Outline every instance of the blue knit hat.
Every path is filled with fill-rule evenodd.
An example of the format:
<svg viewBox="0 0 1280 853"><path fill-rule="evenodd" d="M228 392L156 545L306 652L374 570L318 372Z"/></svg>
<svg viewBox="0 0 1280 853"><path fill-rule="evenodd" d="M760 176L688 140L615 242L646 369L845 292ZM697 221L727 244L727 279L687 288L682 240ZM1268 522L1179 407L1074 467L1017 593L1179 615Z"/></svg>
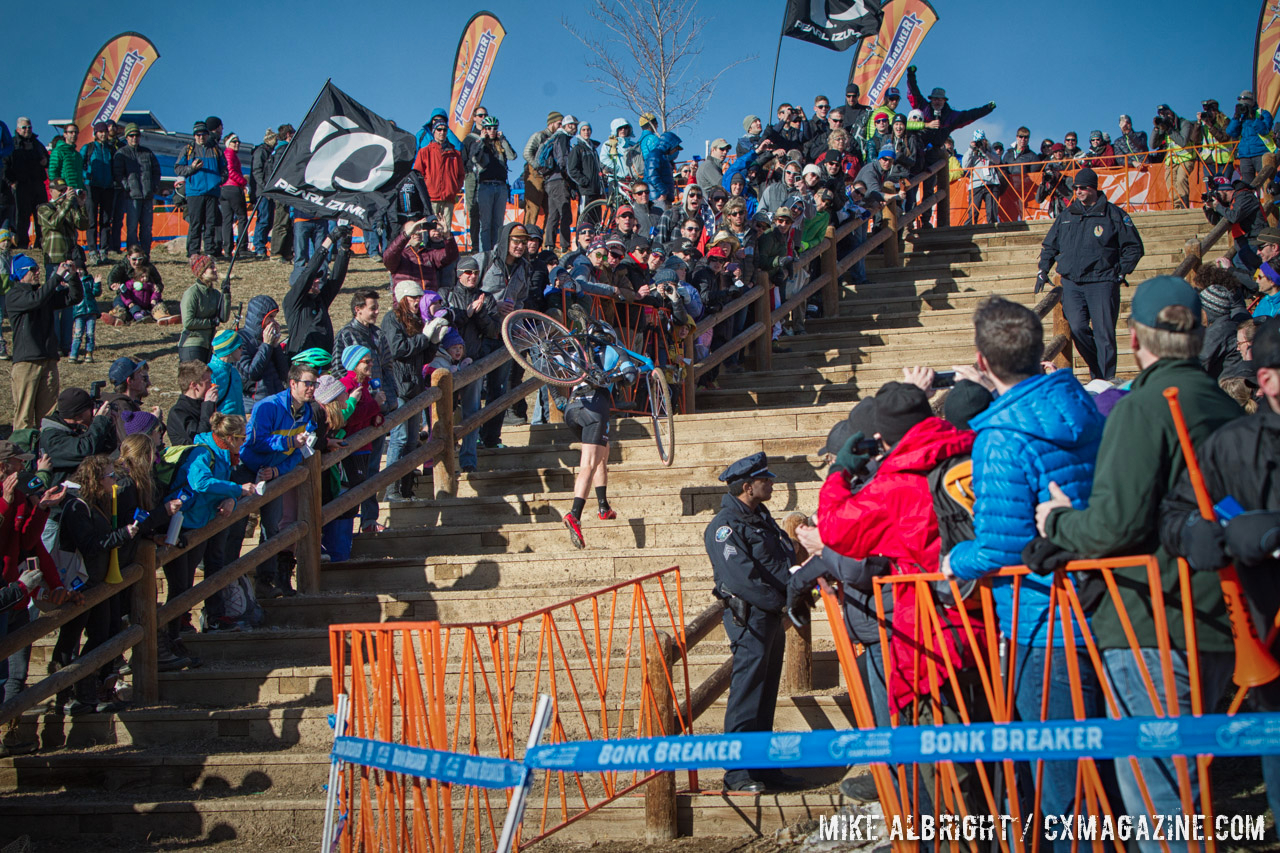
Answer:
<svg viewBox="0 0 1280 853"><path fill-rule="evenodd" d="M226 329L217 334L212 340L213 354L219 358L224 358L241 346L237 331Z"/></svg>
<svg viewBox="0 0 1280 853"><path fill-rule="evenodd" d="M456 330L451 328L445 335L440 345L447 350L450 347L456 345L465 345L464 339Z"/></svg>
<svg viewBox="0 0 1280 853"><path fill-rule="evenodd" d="M13 256L10 267L10 275L15 281L19 281L31 270L38 267L38 263L25 254L18 254Z"/></svg>
<svg viewBox="0 0 1280 853"><path fill-rule="evenodd" d="M346 348L342 351L341 360L341 364L344 370L349 371L354 371L356 367L363 359L371 354L371 348L361 345L354 345Z"/></svg>

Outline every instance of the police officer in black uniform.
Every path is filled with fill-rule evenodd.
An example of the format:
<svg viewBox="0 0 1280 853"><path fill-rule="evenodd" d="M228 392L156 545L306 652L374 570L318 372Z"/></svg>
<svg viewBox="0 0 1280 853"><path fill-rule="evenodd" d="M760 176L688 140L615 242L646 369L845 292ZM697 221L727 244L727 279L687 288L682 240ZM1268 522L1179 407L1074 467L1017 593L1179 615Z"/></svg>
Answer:
<svg viewBox="0 0 1280 853"><path fill-rule="evenodd" d="M772 731L783 658L787 587L796 554L790 540L763 505L772 496L774 475L769 469L766 453L760 452L733 463L718 477L728 488L720 510L707 528L703 539L714 570L715 595L727 604L723 620L733 655L733 669L724 723L724 732ZM769 769L733 769L724 774L724 789L760 793L768 789L804 787L803 780Z"/></svg>
<svg viewBox="0 0 1280 853"><path fill-rule="evenodd" d="M1120 286L1134 270L1145 253L1142 241L1129 215L1099 194L1097 175L1091 168L1083 168L1075 176L1072 202L1055 220L1042 244L1035 293L1039 293L1047 283L1050 269L1057 262L1063 285L1062 306L1075 344L1090 370L1092 378L1114 379L1117 365L1116 328L1120 303Z"/></svg>

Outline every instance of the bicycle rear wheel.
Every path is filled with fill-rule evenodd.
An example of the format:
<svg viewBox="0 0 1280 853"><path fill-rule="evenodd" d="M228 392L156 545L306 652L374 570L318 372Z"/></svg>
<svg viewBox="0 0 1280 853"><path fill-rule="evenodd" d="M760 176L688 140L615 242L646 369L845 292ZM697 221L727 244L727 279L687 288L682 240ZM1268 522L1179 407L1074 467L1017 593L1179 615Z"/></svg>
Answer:
<svg viewBox="0 0 1280 853"><path fill-rule="evenodd" d="M596 199L579 210L578 222L593 222L598 224L599 228L606 231L610 230L616 225L616 213L617 205L611 203L610 199Z"/></svg>
<svg viewBox="0 0 1280 853"><path fill-rule="evenodd" d="M664 466L669 467L674 463L675 438L674 413L669 385L662 370L656 367L648 375L649 404L655 440L660 458Z"/></svg>
<svg viewBox="0 0 1280 853"><path fill-rule="evenodd" d="M587 374L587 354L581 343L563 326L551 317L536 311L521 309L512 312L503 321L502 338L510 354L525 370L547 383L558 386L571 387L582 381Z"/></svg>

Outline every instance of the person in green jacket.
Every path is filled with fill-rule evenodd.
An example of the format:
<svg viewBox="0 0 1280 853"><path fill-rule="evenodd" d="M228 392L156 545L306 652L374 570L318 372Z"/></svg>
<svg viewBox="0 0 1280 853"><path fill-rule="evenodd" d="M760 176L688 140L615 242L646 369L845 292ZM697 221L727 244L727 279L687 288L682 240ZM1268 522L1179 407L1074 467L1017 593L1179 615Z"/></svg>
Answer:
<svg viewBox="0 0 1280 853"><path fill-rule="evenodd" d="M1132 301L1130 343L1141 372L1109 415L1101 440L1092 491L1086 508L1076 508L1054 483L1050 485L1051 498L1036 507L1037 528L1053 545L1086 559L1155 553L1160 565L1164 612L1179 708L1182 715L1191 714L1189 676L1177 561L1160 544L1158 521L1161 500L1174 489L1186 466L1164 390L1176 386L1191 439L1198 444L1244 411L1202 370L1198 359L1204 336L1199 295L1183 278L1161 275L1138 286ZM1125 635L1123 615L1130 621L1144 662L1162 702L1167 696L1145 565L1114 570L1122 608L1105 594L1090 623L1122 716L1133 717L1156 716L1141 671ZM1211 713L1229 684L1234 667L1232 634L1216 572L1191 573L1204 710ZM1177 814L1182 808L1177 774L1171 760L1144 758L1138 762L1157 814ZM1127 812L1132 815L1147 811L1131 762L1117 759L1115 766ZM1193 761L1190 772L1193 803L1200 791ZM1159 851L1159 842L1139 843L1141 851ZM1175 713L1161 708L1160 716Z"/></svg>
<svg viewBox="0 0 1280 853"><path fill-rule="evenodd" d="M48 175L51 184L60 179L73 189L80 190L85 189L84 159L76 148L79 130L75 123L64 126L62 138L54 141L48 164Z"/></svg>
<svg viewBox="0 0 1280 853"><path fill-rule="evenodd" d="M217 289L218 272L215 260L207 255L195 255L190 259L191 269L197 280L183 294L180 304L183 329L179 341L179 363L196 360L207 362L211 359L213 337L219 324L229 322L231 298L229 280L223 283L221 290Z"/></svg>

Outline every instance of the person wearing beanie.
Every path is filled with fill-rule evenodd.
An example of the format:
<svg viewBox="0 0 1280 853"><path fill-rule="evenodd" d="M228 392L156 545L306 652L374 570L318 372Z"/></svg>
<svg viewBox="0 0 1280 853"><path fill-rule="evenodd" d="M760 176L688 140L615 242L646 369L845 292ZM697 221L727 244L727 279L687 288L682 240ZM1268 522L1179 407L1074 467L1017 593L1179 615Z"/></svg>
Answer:
<svg viewBox="0 0 1280 853"><path fill-rule="evenodd" d="M8 293L4 295L6 313L9 317L13 331L13 365L11 373L11 386L14 404L14 430L37 427L42 417L52 409L60 389L58 366L60 347L57 313L66 313L84 297L81 280L70 261L65 261L41 284L39 265L27 255L19 254L12 257L9 271L12 284Z"/></svg>
<svg viewBox="0 0 1280 853"><path fill-rule="evenodd" d="M930 480L935 471L945 474L944 480L964 483L975 434L957 429L941 418L932 415L926 391L919 386L929 384L931 370L908 371L909 382L889 382L875 395L874 424L886 453L873 477L854 494L854 480L865 477L872 456L859 450L865 432L854 433L841 448L820 491L817 519L820 544L845 556L864 559L877 554L893 561L895 573L938 572L942 541ZM915 590L895 590L892 623L894 634L889 653L890 710L904 711L917 696L929 696L930 686L945 680L949 667L959 670L972 666L974 657L967 634L954 633L946 639L945 650L950 666L935 659L922 664L910 638L917 635ZM988 628L980 618L973 620L973 637L981 648ZM939 607L943 619L960 620L954 607Z"/></svg>
<svg viewBox="0 0 1280 853"><path fill-rule="evenodd" d="M466 347L463 337L454 329L450 329L442 340L436 355L431 364L432 369L444 369L455 373L460 369L472 363L472 359L466 356Z"/></svg>
<svg viewBox="0 0 1280 853"><path fill-rule="evenodd" d="M218 409L218 401L221 389L214 383L209 365L202 361L195 360L180 363L177 374L177 386L181 391L181 395L171 407L166 420L167 436L170 444L176 446L191 444L197 434L211 430L210 419Z"/></svg>
<svg viewBox="0 0 1280 853"><path fill-rule="evenodd" d="M1119 602L1104 594L1089 620L1120 718L1143 717L1153 714L1140 661L1169 660L1172 648L1172 676L1184 686L1189 675L1183 605L1192 608L1199 655L1200 689L1204 708L1215 708L1228 688L1234 667L1233 628L1227 619L1212 546L1223 542L1223 528L1216 522L1190 524L1185 507L1195 506L1178 432L1165 396L1166 389L1176 388L1187 431L1198 456L1216 430L1234 427L1243 410L1202 370L1197 359L1204 335L1198 294L1184 279L1166 274L1142 282L1132 294L1129 339L1140 372L1107 417L1088 497L1074 499L1052 484L1036 508L1037 530L1047 542L1074 558L1091 560L1120 554L1153 554L1159 565L1159 582L1165 590L1178 590L1180 577L1187 580L1191 601L1181 595L1166 595L1158 623L1145 563L1113 570ZM1115 762L1120 791L1127 814L1171 813L1180 809L1183 796L1190 796L1192 811L1201 807L1195 766L1180 782L1173 758L1141 758L1142 777L1136 778L1130 762ZM1201 464L1206 475L1226 475L1232 492L1247 502L1255 492L1236 493L1233 489L1240 479L1269 470L1264 457L1249 454L1249 462L1237 467L1221 456ZM1185 502L1176 529L1162 515L1162 505L1174 493ZM1177 690L1177 707L1167 711L1176 717L1192 714L1190 692ZM1163 697L1166 684L1158 666L1151 669L1155 689ZM1189 577L1180 571L1175 554L1186 555L1191 571ZM1245 452L1243 433L1232 438L1232 451Z"/></svg>
<svg viewBox="0 0 1280 853"><path fill-rule="evenodd" d="M1244 360L1238 346L1238 329L1250 319L1240 282L1233 271L1216 264L1202 264L1196 271L1195 279L1205 317L1205 339L1199 357L1207 374L1216 380L1238 368Z"/></svg>
<svg viewBox="0 0 1280 853"><path fill-rule="evenodd" d="M247 231L248 217L245 192L248 186L248 179L244 174L240 154L240 141L238 135L231 133L226 136L222 153L226 164L227 176L220 188L219 207L220 234L219 244L230 258L239 250L246 255L249 247ZM237 229L242 239L237 242L236 235Z"/></svg>
<svg viewBox="0 0 1280 853"><path fill-rule="evenodd" d="M187 250L188 258L203 254L218 255L217 213L222 187L228 177L227 162L207 122L196 122L193 128L193 141L175 161L174 174L184 179L184 189L187 202L186 217L188 223Z"/></svg>
<svg viewBox="0 0 1280 853"><path fill-rule="evenodd" d="M541 151L535 152L535 168L542 173L547 199L547 213L544 244L546 248L567 251L572 248L570 233L573 226L573 217L570 201L574 184L569 174L569 165L573 144L573 140L578 128L577 119L570 114L562 118L560 126L547 140L543 147L548 149L546 155Z"/></svg>
<svg viewBox="0 0 1280 853"><path fill-rule="evenodd" d="M432 122L430 142L418 150L412 169L421 176L431 200L432 211L447 232L452 233L453 215L457 200L463 189L463 156L460 148L451 141L448 122L444 120Z"/></svg>
<svg viewBox="0 0 1280 853"><path fill-rule="evenodd" d="M271 158L279 138L275 129L267 128L264 133L262 144L255 146L252 153L249 186L250 199L254 202L255 213L257 220L252 236L251 248L256 258L264 261L267 257L267 245L274 216L274 201L263 195L271 169Z"/></svg>
<svg viewBox="0 0 1280 853"><path fill-rule="evenodd" d="M216 261L210 255L189 255L190 268L196 280L183 294L180 303L182 330L178 343L178 353L180 362L199 360L207 363L212 358L212 339L219 324L228 322L230 318L231 296L229 278L218 288L218 271Z"/></svg>
<svg viewBox="0 0 1280 853"><path fill-rule="evenodd" d="M436 355L438 344L448 329L447 319L439 318L424 324L418 308L424 290L411 280L402 280L396 284L394 291L395 303L382 315L381 332L393 359L394 389L398 406L404 406L427 388L424 369ZM423 413L419 411L388 433L386 467L390 467L418 446ZM389 486L386 495L388 501L395 502L412 499L416 477L412 472Z"/></svg>
<svg viewBox="0 0 1280 853"><path fill-rule="evenodd" d="M503 224L509 192L508 178L510 161L516 160L518 155L501 130L498 118L487 113L483 118L478 118L479 133L470 135L465 144L465 160L468 165L466 182L474 185L471 194L474 199L474 212L469 212L472 247L479 246L481 252L492 249Z"/></svg>
<svg viewBox="0 0 1280 853"><path fill-rule="evenodd" d="M444 221L432 213L422 218L408 220L383 251L383 265L391 275L393 283L409 278L418 283L425 290L437 290L445 279L449 267L457 262L460 253L456 239Z"/></svg>
<svg viewBox="0 0 1280 853"><path fill-rule="evenodd" d="M118 413L114 412L107 402L96 403L83 388L65 388L57 395L56 408L40 421L39 445L41 452L48 455L51 462L49 488L53 488L66 480L85 458L97 454L109 454L115 451L124 432L123 424ZM46 528L44 538L48 547L57 543L56 530L52 533ZM60 509L55 509L50 517L60 516Z"/></svg>
<svg viewBox="0 0 1280 853"><path fill-rule="evenodd" d="M139 245L144 254L150 254L152 239L153 211L154 198L161 188L161 172L158 160L152 150L141 144L141 132L137 124L131 123L124 128L125 144L115 150L112 161L112 169L115 182L120 188L118 192L123 196L125 219L125 246Z"/></svg>
<svg viewBox="0 0 1280 853"><path fill-rule="evenodd" d="M241 337L238 332L232 329L224 329L215 336L212 343L213 355L209 364L213 382L217 389L216 410L225 415L246 416L243 380L238 366L241 347Z"/></svg>
<svg viewBox="0 0 1280 853"><path fill-rule="evenodd" d="M522 177L525 185L525 198L523 223L528 224L538 224L539 218L547 214L547 199L544 176L535 168L537 153L543 143L559 130L563 117L561 113L553 110L548 114L546 127L533 133L526 143L522 152L526 163Z"/></svg>
<svg viewBox="0 0 1280 853"><path fill-rule="evenodd" d="M1092 378L1114 380L1117 365L1116 326L1119 318L1120 288L1144 255L1142 240L1130 216L1099 192L1097 174L1087 166L1076 173L1072 201L1054 221L1042 244L1034 290L1037 295L1047 285L1049 273L1055 263L1062 278L1062 306L1078 351L1089 367Z"/></svg>

